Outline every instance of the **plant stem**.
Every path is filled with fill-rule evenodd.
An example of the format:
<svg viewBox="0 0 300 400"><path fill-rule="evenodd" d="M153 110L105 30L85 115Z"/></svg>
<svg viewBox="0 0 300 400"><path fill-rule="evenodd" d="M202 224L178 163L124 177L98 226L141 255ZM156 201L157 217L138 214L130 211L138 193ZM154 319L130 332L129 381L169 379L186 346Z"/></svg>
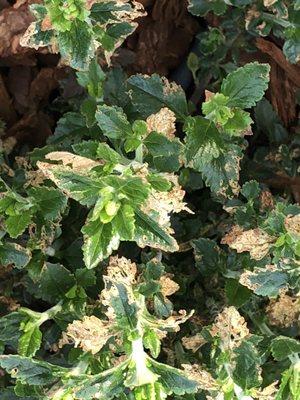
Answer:
<svg viewBox="0 0 300 400"><path fill-rule="evenodd" d="M136 150L135 154L135 158L137 162L140 162L138 163L143 164L143 144L141 143Z"/></svg>

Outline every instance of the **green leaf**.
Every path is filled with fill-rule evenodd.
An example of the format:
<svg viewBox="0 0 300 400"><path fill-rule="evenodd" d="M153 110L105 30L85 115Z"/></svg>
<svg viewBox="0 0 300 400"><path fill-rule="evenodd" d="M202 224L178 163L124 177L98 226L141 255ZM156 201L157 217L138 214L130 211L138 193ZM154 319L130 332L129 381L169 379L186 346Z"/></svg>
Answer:
<svg viewBox="0 0 300 400"><path fill-rule="evenodd" d="M151 370L155 373L160 376L159 378L159 382L162 386L168 395L174 394L179 396L190 393L196 393L198 390L198 384L194 381L186 376L184 372L180 371L180 370L167 365L159 363L155 360L151 360Z"/></svg>
<svg viewBox="0 0 300 400"><path fill-rule="evenodd" d="M251 180L253 181L249 181L244 184L241 189L241 193L248 201L257 199L261 191L259 184L257 181Z"/></svg>
<svg viewBox="0 0 300 400"><path fill-rule="evenodd" d="M156 74L149 76L139 75L131 76L128 80L128 86L130 90L130 94L134 107L142 118L145 118L152 114L157 113L161 108L166 107L173 111L179 119L184 119L188 112L186 98L184 92L181 87L174 84L170 84L167 80L160 77Z"/></svg>
<svg viewBox="0 0 300 400"><path fill-rule="evenodd" d="M58 218L65 209L67 205L67 198L58 190L54 188L49 188L45 187L37 187L29 189L28 194L34 199L33 203L34 203L38 210L46 220L54 220Z"/></svg>
<svg viewBox="0 0 300 400"><path fill-rule="evenodd" d="M64 375L68 370L65 368L53 365L43 361L36 361L29 358L16 355L2 355L0 358L0 366L4 369L14 377L18 379L23 383L26 383L30 385L43 385L53 383L59 377Z"/></svg>
<svg viewBox="0 0 300 400"><path fill-rule="evenodd" d="M82 141L79 143L72 145L72 148L76 154L80 155L80 156L88 158L94 160L98 159L97 150L99 145L98 141L89 140L87 141Z"/></svg>
<svg viewBox="0 0 300 400"><path fill-rule="evenodd" d="M94 54L94 49L92 43L92 33L91 29L87 23L83 21L74 20L69 31L59 32L57 38L60 51L62 56L66 63L70 65L73 68L78 70L85 69L88 65L90 60Z"/></svg>
<svg viewBox="0 0 300 400"><path fill-rule="evenodd" d="M194 250L194 255L195 259L196 267L200 269L201 273L206 276L208 276L218 271L222 271L225 267L224 262L224 256L221 251L217 244L213 240L202 238L191 241L191 244Z"/></svg>
<svg viewBox="0 0 300 400"><path fill-rule="evenodd" d="M225 290L226 296L228 300L229 305L236 306L234 307L238 308L242 306L250 299L252 292L247 288L234 279L228 279L227 281L226 279Z"/></svg>
<svg viewBox="0 0 300 400"><path fill-rule="evenodd" d="M121 206L118 212L114 218L112 223L116 232L117 232L121 240L129 241L133 240L135 231L135 215L134 210L130 205L124 204L126 205Z"/></svg>
<svg viewBox="0 0 300 400"><path fill-rule="evenodd" d="M69 197L77 201L81 204L86 206L90 206L96 203L99 197L99 193L103 186L100 180L86 175L81 175L77 173L70 171L63 170L59 165L53 172L55 184Z"/></svg>
<svg viewBox="0 0 300 400"><path fill-rule="evenodd" d="M22 234L31 222L32 216L32 214L31 210L25 211L25 210L20 213L20 214L8 217L5 222L5 226L8 233L12 238L16 238Z"/></svg>
<svg viewBox="0 0 300 400"><path fill-rule="evenodd" d="M250 274L248 279L249 279L250 284L253 289L254 293L261 296L276 297L281 289L286 288L288 281L288 276L285 271L277 270L267 270L255 268L253 273Z"/></svg>
<svg viewBox="0 0 300 400"><path fill-rule="evenodd" d="M85 225L82 229L82 232L84 236L84 246L83 244L84 261L87 268L91 269L97 266L99 263L101 261L108 257L112 252L118 248L120 240L118 233L115 233L111 223L104 224L99 220L91 221L88 219Z"/></svg>
<svg viewBox="0 0 300 400"><path fill-rule="evenodd" d="M250 341L244 340L240 346L233 351L236 355L235 360L235 368L233 374L235 382L245 390L260 386L262 379L261 380L259 365L260 367L261 361L258 352L255 346Z"/></svg>
<svg viewBox="0 0 300 400"><path fill-rule="evenodd" d="M127 365L123 363L116 367L102 373L93 376L87 375L85 379L79 382L78 389L76 389L76 397L80 400L94 400L96 395L101 400L109 400L115 398L120 398L121 394L124 393L124 371Z"/></svg>
<svg viewBox="0 0 300 400"><path fill-rule="evenodd" d="M88 71L77 72L76 75L77 75L78 83L82 86L86 88L90 96L97 98L101 98L103 93L103 83L105 79L105 74L98 63L96 58L90 62L89 66Z"/></svg>
<svg viewBox="0 0 300 400"><path fill-rule="evenodd" d="M290 63L295 64L299 62L300 46L299 42L300 36L300 31L299 24L300 23L296 22L297 25L288 32L288 29L286 29L286 35L287 39L284 44L283 46L283 50L284 54Z"/></svg>
<svg viewBox="0 0 300 400"><path fill-rule="evenodd" d="M17 312L13 312L9 314L1 317L0 320L0 341L2 341L6 343L10 343L11 342L15 344L15 342L19 340L21 333L19 329L20 325L24 318L21 314Z"/></svg>
<svg viewBox="0 0 300 400"><path fill-rule="evenodd" d="M74 276L68 269L63 266L59 264L54 264L47 262L43 266L36 285L34 291L35 296L44 300L50 303L57 303L59 300L64 298L66 293L77 283Z"/></svg>
<svg viewBox="0 0 300 400"><path fill-rule="evenodd" d="M33 322L35 321L28 321L23 328L22 327L23 332L19 340L18 347L18 352L21 356L32 357L36 354L37 350L39 350L41 344L42 338L42 333L39 328L40 327Z"/></svg>
<svg viewBox="0 0 300 400"><path fill-rule="evenodd" d="M285 142L288 136L288 132L284 127L282 122L274 110L270 102L264 98L256 105L255 111L255 120L258 127L261 132L268 136L269 140L273 143L280 143Z"/></svg>
<svg viewBox="0 0 300 400"><path fill-rule="evenodd" d="M285 359L294 354L296 354L300 353L300 343L298 340L285 336L279 336L272 340L271 347L271 351L273 356L277 361L281 361Z"/></svg>
<svg viewBox="0 0 300 400"><path fill-rule="evenodd" d="M147 136L143 142L149 152L148 157L149 159L149 153L151 156L151 160L157 170L163 172L176 172L181 166L181 157L183 150L183 146L181 142L177 139L171 140L165 136L156 132L152 132Z"/></svg>
<svg viewBox="0 0 300 400"><path fill-rule="evenodd" d="M239 182L240 161L242 157L242 151L240 147L236 145L232 145L219 157L214 159L209 163L205 164L202 168L202 172L203 178L207 186L209 186L214 193L223 198L231 198L237 196L239 192L239 187L238 180Z"/></svg>
<svg viewBox="0 0 300 400"><path fill-rule="evenodd" d="M214 159L219 157L224 147L224 144L220 134L217 129L214 123L200 116L195 117L188 117L185 122L184 129L186 136L185 140L186 146L185 154L186 160L186 165L195 169L201 172L204 166L209 163Z"/></svg>
<svg viewBox="0 0 300 400"><path fill-rule="evenodd" d="M96 114L96 119L100 128L103 131L104 135L111 139L124 139L128 136L130 137L133 133L131 127L131 125L127 119L126 115L121 108L113 106L102 105L97 108Z"/></svg>
<svg viewBox="0 0 300 400"><path fill-rule="evenodd" d="M116 164L120 163L122 157L107 144L105 143L99 143L97 150L97 157L107 162L112 164Z"/></svg>
<svg viewBox="0 0 300 400"><path fill-rule="evenodd" d="M261 64L257 62L253 62L241 67L229 74L223 81L221 87L221 93L228 97L229 97L228 106L233 107L239 107L243 109L253 107L263 96L268 86L270 66L267 64Z"/></svg>
<svg viewBox="0 0 300 400"><path fill-rule="evenodd" d="M145 333L143 339L143 343L145 347L145 348L149 349L152 356L152 357L157 358L160 353L161 346L159 337L158 336L154 330L152 330L148 329Z"/></svg>
<svg viewBox="0 0 300 400"><path fill-rule="evenodd" d="M136 225L135 240L140 247L143 248L147 246L160 249L164 251L168 251L173 252L178 250L178 245L175 239L170 236L163 228L161 228L155 220L139 210L135 210L136 221L135 223Z"/></svg>
<svg viewBox="0 0 300 400"><path fill-rule="evenodd" d="M13 243L3 243L5 244L0 244L0 264L4 266L6 266L10 264L12 264L17 268L22 268L26 266L30 260L31 256L31 255L30 251L17 244Z"/></svg>
<svg viewBox="0 0 300 400"><path fill-rule="evenodd" d="M227 4L223 1L225 0L189 0L189 4L188 9L191 14L198 16L203 16L207 14L210 11L217 15L223 15L227 9Z"/></svg>

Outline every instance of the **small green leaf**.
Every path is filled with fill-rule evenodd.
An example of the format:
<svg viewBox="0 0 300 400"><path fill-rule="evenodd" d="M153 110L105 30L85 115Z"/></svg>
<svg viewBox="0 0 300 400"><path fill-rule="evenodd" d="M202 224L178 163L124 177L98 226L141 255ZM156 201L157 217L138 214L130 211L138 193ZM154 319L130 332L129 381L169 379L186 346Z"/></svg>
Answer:
<svg viewBox="0 0 300 400"><path fill-rule="evenodd" d="M156 132L151 132L145 139L143 143L146 147L148 151L147 159L152 162L154 166L158 171L163 172L176 172L182 166L181 157L183 150L183 146L181 142L177 139L172 140L163 135Z"/></svg>
<svg viewBox="0 0 300 400"><path fill-rule="evenodd" d="M130 241L133 240L135 231L135 219L134 215L135 215L133 208L129 205L125 204L125 205L121 206L118 212L114 218L112 223L116 232L117 232L120 237L120 240Z"/></svg>
<svg viewBox="0 0 300 400"><path fill-rule="evenodd" d="M241 307L243 305L250 299L252 292L247 288L234 279L228 279L227 281L226 279L225 290L226 296L228 300L229 305L235 306L237 308Z"/></svg>
<svg viewBox="0 0 300 400"><path fill-rule="evenodd" d="M103 93L103 83L105 79L105 74L98 63L96 58L90 62L89 66L88 71L77 72L76 75L77 75L78 83L82 86L86 88L90 96L97 98L101 98Z"/></svg>
<svg viewBox="0 0 300 400"><path fill-rule="evenodd" d="M145 333L143 339L143 343L145 347L145 348L149 349L152 356L152 357L157 358L160 352L161 345L160 344L160 340L158 336L154 330L150 330L148 329Z"/></svg>
<svg viewBox="0 0 300 400"><path fill-rule="evenodd" d="M39 350L41 344L42 338L42 333L39 328L40 327L33 322L35 321L28 321L23 328L22 327L23 332L19 340L18 349L18 351L21 356L32 357L36 354L37 350Z"/></svg>
<svg viewBox="0 0 300 400"><path fill-rule="evenodd" d="M97 108L96 114L96 119L100 128L103 131L104 135L111 139L124 139L128 136L130 137L133 133L131 127L131 125L127 119L126 115L121 108L113 106L102 105Z"/></svg>
<svg viewBox="0 0 300 400"><path fill-rule="evenodd" d="M227 104L230 107L239 107L243 109L253 107L260 100L261 100L268 86L270 67L268 64L261 64L257 62L253 62L239 68L230 74L223 80L221 88L221 93L230 98Z"/></svg>
<svg viewBox="0 0 300 400"><path fill-rule="evenodd" d="M0 358L0 366L4 369L14 377L20 380L22 383L26 383L30 385L43 385L52 383L57 380L57 377L63 376L68 370L68 369L47 363L48 362L32 360L29 358L16 355L2 355Z"/></svg>
<svg viewBox="0 0 300 400"><path fill-rule="evenodd" d="M26 266L29 262L31 257L31 255L30 251L17 244L13 243L3 243L5 244L0 244L0 262L3 266L7 266L9 264L13 264L17 268L22 268Z"/></svg>
<svg viewBox="0 0 300 400"><path fill-rule="evenodd" d="M39 211L46 220L56 220L65 209L67 205L67 199L62 192L54 188L49 188L45 187L37 187L29 189L28 194L34 199L33 202Z"/></svg>
<svg viewBox="0 0 300 400"><path fill-rule="evenodd" d="M68 269L63 266L59 264L54 264L47 262L43 266L40 274L38 278L38 281L34 288L35 296L44 300L50 303L56 303L60 300L63 299L68 290L76 284L76 281L74 276Z"/></svg>
<svg viewBox="0 0 300 400"><path fill-rule="evenodd" d="M84 236L84 243L83 247L84 259L85 264L88 269L91 269L97 266L99 262L108 257L112 252L118 248L120 240L118 233L114 233L113 228L111 223L104 224L99 220L91 221L88 219L85 225L82 229L82 232Z"/></svg>
<svg viewBox="0 0 300 400"><path fill-rule="evenodd" d="M276 360L281 361L285 359L294 354L296 354L300 353L300 343L298 340L285 336L279 336L272 340L271 347L271 351L273 356Z"/></svg>
<svg viewBox="0 0 300 400"><path fill-rule="evenodd" d="M135 210L136 218L136 225L135 240L139 246L143 248L149 246L163 250L173 252L178 250L178 245L175 239L170 236L164 229L160 227L156 221L141 211Z"/></svg>
<svg viewBox="0 0 300 400"><path fill-rule="evenodd" d="M258 352L255 346L250 341L244 340L242 343L234 352L236 354L235 361L235 367L233 375L236 383L245 390L260 386L262 379L260 373L260 368L261 360L259 356Z"/></svg>
<svg viewBox="0 0 300 400"><path fill-rule="evenodd" d="M211 162L214 158L218 158L223 150L224 146L221 136L213 122L199 116L195 117L188 117L185 122L184 129L186 136L185 140L186 144L186 148L185 153L187 166L191 167L199 171L201 171L206 164Z"/></svg>
<svg viewBox="0 0 300 400"><path fill-rule="evenodd" d="M20 214L8 217L5 222L5 226L8 233L12 238L16 238L22 234L31 222L32 217L32 213L29 209L28 211L22 211Z"/></svg>
<svg viewBox="0 0 300 400"><path fill-rule="evenodd" d="M145 118L152 114L157 113L161 108L166 107L173 111L179 119L184 119L188 112L186 98L184 92L181 87L170 83L164 78L164 80L156 74L150 76L138 75L131 76L127 81L129 86L131 99L134 106L141 117Z"/></svg>

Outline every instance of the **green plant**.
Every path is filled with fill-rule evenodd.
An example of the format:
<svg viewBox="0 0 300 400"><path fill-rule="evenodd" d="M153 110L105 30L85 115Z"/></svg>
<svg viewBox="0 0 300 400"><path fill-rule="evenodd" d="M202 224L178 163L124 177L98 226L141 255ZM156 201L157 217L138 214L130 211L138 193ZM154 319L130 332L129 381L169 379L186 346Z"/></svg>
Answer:
<svg viewBox="0 0 300 400"><path fill-rule="evenodd" d="M196 115L190 115L188 102L181 87L159 76L134 75L128 78L120 68L101 69L97 59L103 55L108 60L115 49L135 27L134 18L144 13L141 6L129 1L102 1L87 5L82 2L59 2L55 0L32 6L36 19L23 37L23 45L51 47L53 51L59 50L65 63L76 69L78 83L85 89L85 94L58 122L56 130L43 148L35 149L17 163L4 152L0 186L0 208L1 212L0 251L1 272L8 283L1 300L12 310L0 318L1 368L8 373L1 378L1 399L79 400L108 399L156 400L167 399L285 399L300 400L299 347L296 331L300 312L299 300L300 214L299 206L291 203L288 193L273 194L246 171L240 176L241 164L252 163L246 152L248 144L246 137L261 130L269 135L269 153L275 150L287 155L297 147L297 142L288 141L288 135L269 103L263 99L269 80L269 65L255 62L233 69L216 87L216 94L206 90L206 98ZM217 14L226 10L225 2L194 2L190 6L191 12L203 14L210 6ZM297 170L296 155L293 160L281 157L282 167L292 176ZM265 128L262 116L266 108L271 123ZM220 35L214 30L215 39L218 47Z"/></svg>

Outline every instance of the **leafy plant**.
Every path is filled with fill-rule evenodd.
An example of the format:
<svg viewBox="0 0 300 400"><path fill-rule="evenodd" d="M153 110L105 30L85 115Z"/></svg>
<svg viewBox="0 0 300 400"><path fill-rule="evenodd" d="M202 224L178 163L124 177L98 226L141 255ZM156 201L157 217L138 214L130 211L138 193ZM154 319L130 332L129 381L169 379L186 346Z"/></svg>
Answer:
<svg viewBox="0 0 300 400"><path fill-rule="evenodd" d="M48 1L31 6L35 18L22 39L23 45L34 47L48 46L53 52L60 52L63 63L72 67L83 94L69 105L44 147L34 149L20 159L9 153L7 143L2 143L0 193L0 273L6 285L1 283L0 356L0 399L80 400L109 399L133 400L200 399L248 400L254 399L299 400L300 382L298 329L300 312L300 210L288 189L271 192L264 176L275 168L292 180L298 173L299 141L296 135L291 136L264 96L268 88L270 65L254 62L241 65L222 66L227 50L234 47L228 36L215 27L202 36L201 51L207 57L198 65L198 59L188 59L197 81L198 71L207 71L214 64L215 79L199 109L193 110L181 86L158 75L126 75L121 69L107 66L114 51L137 26L135 19L145 13L136 1ZM196 16L212 11L219 16L233 10L240 19L258 2L190 1L189 10ZM259 2L259 17L271 24L268 29L282 36L274 27L288 25L291 37L297 33L291 17L299 11L297 4L287 4L288 15L281 16L283 2L275 2L276 18ZM265 145L254 151L252 141L263 136ZM285 48L291 48L290 39L286 36Z"/></svg>

